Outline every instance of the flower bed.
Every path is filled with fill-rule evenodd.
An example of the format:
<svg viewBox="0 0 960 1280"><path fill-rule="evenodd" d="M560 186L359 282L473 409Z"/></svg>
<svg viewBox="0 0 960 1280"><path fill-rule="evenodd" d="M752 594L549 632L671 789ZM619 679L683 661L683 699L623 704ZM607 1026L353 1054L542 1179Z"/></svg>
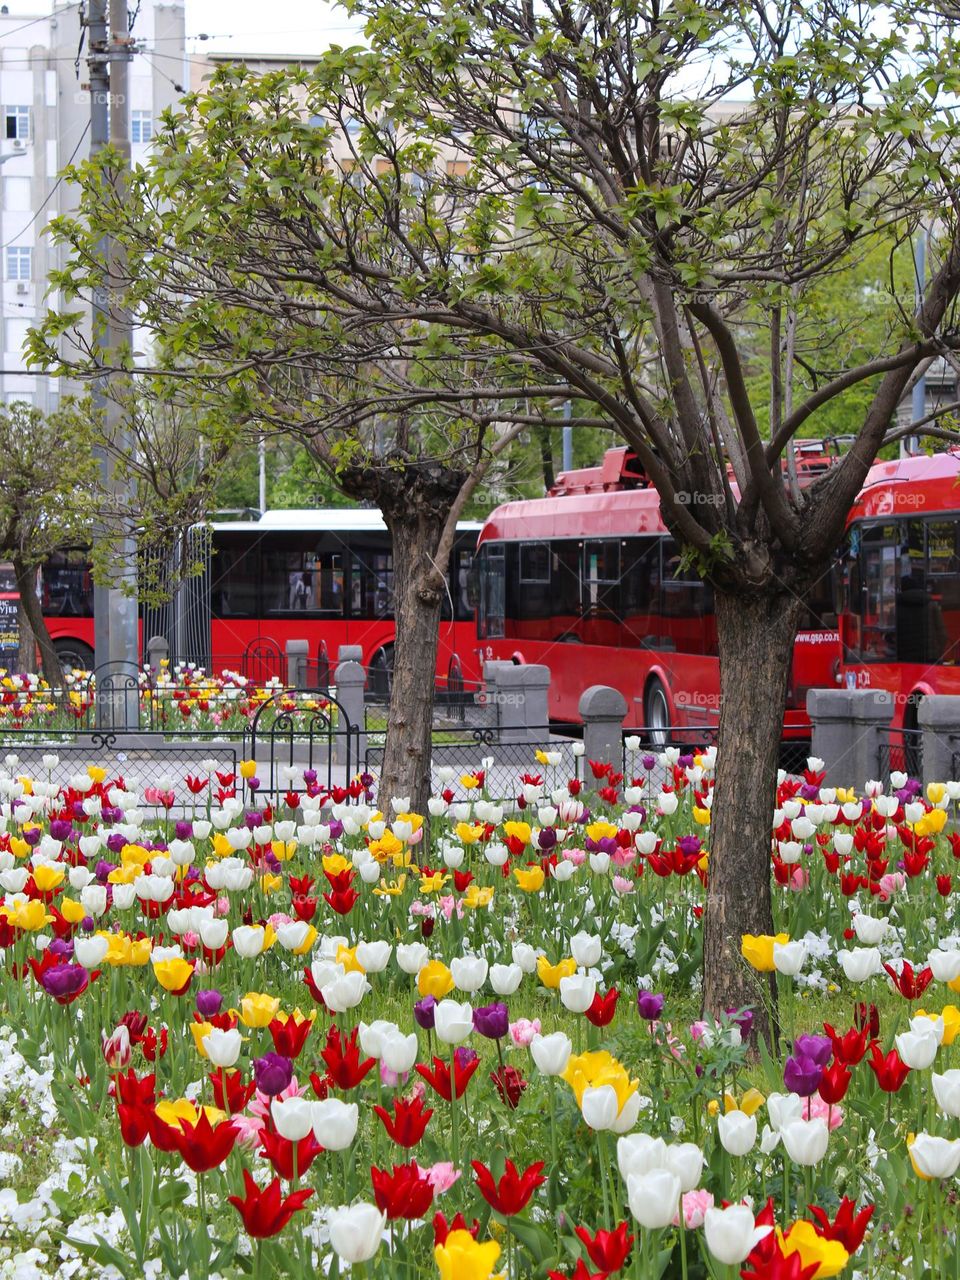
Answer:
<svg viewBox="0 0 960 1280"><path fill-rule="evenodd" d="M360 1274L478 1280L491 1276L733 1276L762 1280L959 1274L956 1171L960 1165L960 1070L951 1063L960 1022L960 942L954 924L953 874L960 841L948 822L960 785L870 784L864 797L824 788L814 760L802 779L781 778L770 852L779 934L742 940L743 963L757 973L757 1007L698 1018L701 918L707 894L713 754L659 758L661 790L595 762L602 794L587 793L541 754L542 774L522 775L511 811L485 797L482 771L463 783L471 799L457 802L449 771L428 815L376 813L361 780L328 794L310 782L275 809L258 807L252 760L235 776L191 779L177 800L193 817L177 822L93 765L62 788L44 779L0 775L0 1276L296 1276ZM777 971L781 1044L769 1049L753 1031Z"/></svg>

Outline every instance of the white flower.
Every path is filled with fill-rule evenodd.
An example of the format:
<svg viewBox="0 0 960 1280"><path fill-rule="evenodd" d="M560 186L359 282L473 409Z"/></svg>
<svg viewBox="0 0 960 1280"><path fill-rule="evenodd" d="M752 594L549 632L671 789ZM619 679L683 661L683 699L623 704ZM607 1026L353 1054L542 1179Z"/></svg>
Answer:
<svg viewBox="0 0 960 1280"><path fill-rule="evenodd" d="M931 1066L936 1057L939 1046L939 1039L933 1024L929 1023L929 1030L919 1029L901 1033L895 1036L896 1049L906 1066L914 1070L924 1070Z"/></svg>
<svg viewBox="0 0 960 1280"><path fill-rule="evenodd" d="M344 1150L351 1145L356 1135L359 1117L358 1105L354 1103L345 1103L336 1098L328 1098L322 1101L312 1103L312 1126L317 1141L328 1150L336 1151Z"/></svg>
<svg viewBox="0 0 960 1280"><path fill-rule="evenodd" d="M941 1111L954 1118L960 1118L960 1069L951 1069L941 1074L932 1073L931 1079L936 1100Z"/></svg>
<svg viewBox="0 0 960 1280"><path fill-rule="evenodd" d="M864 981L878 974L882 970L880 952L874 947L869 948L857 948L853 950L838 950L837 958L847 979L856 982Z"/></svg>
<svg viewBox="0 0 960 1280"><path fill-rule="evenodd" d="M884 918L876 918L859 911L853 918L852 924L858 940L867 946L875 946L882 941L889 927L889 921Z"/></svg>
<svg viewBox="0 0 960 1280"><path fill-rule="evenodd" d="M597 965L602 955L602 943L599 935L593 935L581 931L571 937L570 942L570 952L579 967L591 968Z"/></svg>
<svg viewBox="0 0 960 1280"><path fill-rule="evenodd" d="M783 1125L780 1131L780 1136L788 1156L794 1163L805 1166L811 1166L820 1162L827 1152L829 1133L826 1121L820 1116L809 1120L801 1119L793 1120Z"/></svg>
<svg viewBox="0 0 960 1280"><path fill-rule="evenodd" d="M681 1191L680 1180L666 1168L655 1168L644 1174L632 1174L627 1177L628 1200L631 1212L640 1226L650 1230L663 1229L671 1224L678 1211Z"/></svg>
<svg viewBox="0 0 960 1280"><path fill-rule="evenodd" d="M457 1044L466 1039L473 1032L473 1012L469 1003L460 1003L450 999L442 999L434 1006L434 1028L438 1039L447 1044Z"/></svg>
<svg viewBox="0 0 960 1280"><path fill-rule="evenodd" d="M373 1258L379 1247L387 1217L374 1205L362 1202L348 1206L342 1206L331 1213L328 1223L330 1243L333 1250L341 1261L351 1265L365 1262Z"/></svg>
<svg viewBox="0 0 960 1280"><path fill-rule="evenodd" d="M759 1242L774 1230L771 1225L756 1227L753 1209L744 1204L733 1204L725 1208L712 1207L706 1210L703 1226L706 1242L711 1254L723 1265L732 1266L743 1262Z"/></svg>
<svg viewBox="0 0 960 1280"><path fill-rule="evenodd" d="M285 1099L273 1098L271 1105L271 1114L278 1133L290 1142L298 1142L307 1136L313 1127L314 1119L314 1104L309 1099L295 1096Z"/></svg>
<svg viewBox="0 0 960 1280"><path fill-rule="evenodd" d="M523 977L523 971L518 964L513 963L509 964L495 964L490 967L489 976L490 984L495 994L505 996L511 995L518 989Z"/></svg>
<svg viewBox="0 0 960 1280"><path fill-rule="evenodd" d="M773 942L773 960L776 971L784 976L794 977L801 971L806 958L806 945L801 941L794 940L786 943Z"/></svg>
<svg viewBox="0 0 960 1280"><path fill-rule="evenodd" d="M924 1133L918 1133L910 1148L910 1154L920 1172L928 1178L942 1179L952 1177L960 1166L960 1139L949 1140L941 1137Z"/></svg>
<svg viewBox="0 0 960 1280"><path fill-rule="evenodd" d="M581 1014L591 1007L596 994L596 979L588 975L575 974L570 976L561 978L559 988L561 1004L569 1011L576 1014Z"/></svg>
<svg viewBox="0 0 960 1280"><path fill-rule="evenodd" d="M549 1076L559 1076L565 1070L572 1051L572 1043L565 1033L558 1031L546 1036L539 1034L535 1035L530 1044L530 1052L540 1073Z"/></svg>
<svg viewBox="0 0 960 1280"><path fill-rule="evenodd" d="M718 1134L721 1144L728 1153L735 1156L742 1156L747 1154L755 1144L757 1137L757 1120L755 1115L749 1115L739 1110L732 1110L718 1116Z"/></svg>

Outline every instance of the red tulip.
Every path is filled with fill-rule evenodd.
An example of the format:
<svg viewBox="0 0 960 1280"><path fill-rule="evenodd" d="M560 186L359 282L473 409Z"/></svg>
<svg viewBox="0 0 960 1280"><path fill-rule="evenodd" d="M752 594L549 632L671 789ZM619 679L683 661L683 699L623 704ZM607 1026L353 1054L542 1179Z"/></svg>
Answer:
<svg viewBox="0 0 960 1280"><path fill-rule="evenodd" d="M615 1014L619 993L616 987L612 987L602 998L599 993L595 994L594 999L589 1009L585 1010L585 1016L591 1024L597 1027L605 1027L611 1022Z"/></svg>
<svg viewBox="0 0 960 1280"><path fill-rule="evenodd" d="M539 1161L530 1166L520 1176L512 1160L506 1159L505 1172L496 1184L489 1169L479 1161L471 1161L477 1186L483 1196L495 1211L505 1216L511 1216L520 1212L526 1207L537 1187L547 1180L541 1173L545 1162Z"/></svg>
<svg viewBox="0 0 960 1280"><path fill-rule="evenodd" d="M890 963L884 963L883 967L888 974L897 991L905 998L912 1001L920 998L932 980L933 976L931 968L926 966L914 973L913 967L908 961L904 961L899 975Z"/></svg>
<svg viewBox="0 0 960 1280"><path fill-rule="evenodd" d="M851 1080L851 1074L844 1062L836 1060L823 1070L818 1087L819 1096L830 1106L839 1103L845 1096Z"/></svg>
<svg viewBox="0 0 960 1280"><path fill-rule="evenodd" d="M358 1046L358 1028L354 1028L348 1037L344 1039L336 1025L330 1027L326 1046L320 1054L327 1066L328 1081L338 1088L348 1090L355 1088L375 1065L376 1061L372 1056L361 1062Z"/></svg>
<svg viewBox="0 0 960 1280"><path fill-rule="evenodd" d="M285 1021L275 1018L270 1021L269 1028L276 1052L290 1059L297 1059L313 1027L313 1020L309 1018L297 1020L289 1016Z"/></svg>
<svg viewBox="0 0 960 1280"><path fill-rule="evenodd" d="M277 1174L286 1181L292 1181L294 1176L301 1177L308 1171L316 1156L324 1151L312 1132L297 1142L286 1139L274 1131L264 1127L259 1132L262 1153L268 1158Z"/></svg>
<svg viewBox="0 0 960 1280"><path fill-rule="evenodd" d="M570 1274L552 1269L547 1272L548 1280L606 1280L608 1272L602 1271L591 1272L582 1259L579 1259L574 1269Z"/></svg>
<svg viewBox="0 0 960 1280"><path fill-rule="evenodd" d="M433 1113L433 1109L424 1109L422 1099L418 1097L407 1100L395 1096L392 1103L393 1115L380 1105L375 1106L374 1110L381 1120L388 1135L397 1144L408 1149L418 1144L422 1138L428 1123Z"/></svg>
<svg viewBox="0 0 960 1280"><path fill-rule="evenodd" d="M118 1103L117 1109L122 1141L129 1147L139 1147L151 1133L151 1120L153 1113L150 1107L139 1104Z"/></svg>
<svg viewBox="0 0 960 1280"><path fill-rule="evenodd" d="M261 1239L277 1235L290 1221L294 1215L314 1193L313 1188L304 1188L282 1197L280 1179L275 1177L267 1187L261 1190L248 1171L244 1168L243 1175L246 1195L242 1197L234 1195L228 1197L229 1202L235 1206L240 1214L246 1231L252 1238Z"/></svg>
<svg viewBox="0 0 960 1280"><path fill-rule="evenodd" d="M244 1085L242 1074L239 1070L222 1071L217 1070L208 1074L213 1090L215 1103L217 1107L231 1115L242 1111L256 1091L256 1081L252 1080Z"/></svg>
<svg viewBox="0 0 960 1280"><path fill-rule="evenodd" d="M871 1059L868 1065L874 1072L880 1087L885 1092L894 1093L899 1091L910 1072L910 1068L904 1063L895 1048L891 1050L885 1057L875 1041L870 1044Z"/></svg>
<svg viewBox="0 0 960 1280"><path fill-rule="evenodd" d="M340 915L345 915L350 912L360 896L356 890L351 887L343 891L335 891L322 894L324 899L335 912Z"/></svg>
<svg viewBox="0 0 960 1280"><path fill-rule="evenodd" d="M611 1272L619 1270L624 1266L629 1256L635 1236L627 1234L627 1221L622 1221L614 1231L599 1229L593 1237L585 1227L579 1226L575 1228L575 1232L584 1246L591 1262L601 1272Z"/></svg>
<svg viewBox="0 0 960 1280"><path fill-rule="evenodd" d="M938 893L943 897L948 897L952 890L952 880L950 874L941 874L936 877L936 885Z"/></svg>
<svg viewBox="0 0 960 1280"><path fill-rule="evenodd" d="M527 1087L527 1083L517 1069L511 1065L504 1065L491 1072L490 1079L494 1084L503 1102L514 1110L518 1105L523 1092Z"/></svg>
<svg viewBox="0 0 960 1280"><path fill-rule="evenodd" d="M875 1210L875 1205L867 1205L855 1215L856 1201L843 1196L835 1217L832 1222L822 1208L810 1205L809 1209L816 1221L817 1234L828 1240L839 1241L850 1255L855 1254L862 1244L867 1227Z"/></svg>
<svg viewBox="0 0 960 1280"><path fill-rule="evenodd" d="M837 1061L849 1066L857 1065L863 1058L867 1050L868 1038L868 1033L866 1028L859 1030L855 1027L851 1028L841 1036L835 1030L831 1024L823 1023L824 1031L831 1040L834 1056Z"/></svg>
<svg viewBox="0 0 960 1280"><path fill-rule="evenodd" d="M376 1205L390 1220L403 1219L411 1221L424 1217L433 1202L433 1187L429 1180L421 1171L415 1162L401 1165L394 1165L392 1174L375 1167L371 1167L371 1177Z"/></svg>
<svg viewBox="0 0 960 1280"><path fill-rule="evenodd" d="M441 1058L433 1057L433 1070L417 1063L415 1070L445 1101L450 1102L452 1094L450 1068ZM472 1076L480 1064L480 1057L474 1057L464 1067L455 1057L455 1077L453 1083L457 1099L462 1097Z"/></svg>
<svg viewBox="0 0 960 1280"><path fill-rule="evenodd" d="M439 1211L433 1217L434 1245L444 1245L450 1232L459 1230L468 1231L470 1235L476 1238L479 1231L479 1221L475 1218L470 1226L459 1211L449 1223L444 1214Z"/></svg>
<svg viewBox="0 0 960 1280"><path fill-rule="evenodd" d="M178 1126L170 1126L174 1147L191 1170L201 1173L220 1166L225 1161L232 1151L237 1139L237 1130L229 1119L212 1126L205 1111L201 1109L196 1124L191 1124L186 1120L180 1120Z"/></svg>

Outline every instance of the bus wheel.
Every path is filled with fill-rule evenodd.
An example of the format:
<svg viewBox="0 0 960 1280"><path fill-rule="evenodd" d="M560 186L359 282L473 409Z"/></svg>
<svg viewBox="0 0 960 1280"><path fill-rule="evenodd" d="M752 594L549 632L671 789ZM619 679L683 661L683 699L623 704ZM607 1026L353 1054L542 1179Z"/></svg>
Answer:
<svg viewBox="0 0 960 1280"><path fill-rule="evenodd" d="M667 692L662 682L656 677L652 677L647 686L644 699L645 722L651 744L661 750L668 745L671 733L671 724L669 700Z"/></svg>
<svg viewBox="0 0 960 1280"><path fill-rule="evenodd" d="M62 670L66 672L76 669L91 671L94 667L94 650L81 641L70 639L61 639L54 642L54 648L57 654Z"/></svg>
<svg viewBox="0 0 960 1280"><path fill-rule="evenodd" d="M391 694L394 651L392 646L385 646L376 652L371 660L368 671L368 687L372 695L378 700L387 701Z"/></svg>

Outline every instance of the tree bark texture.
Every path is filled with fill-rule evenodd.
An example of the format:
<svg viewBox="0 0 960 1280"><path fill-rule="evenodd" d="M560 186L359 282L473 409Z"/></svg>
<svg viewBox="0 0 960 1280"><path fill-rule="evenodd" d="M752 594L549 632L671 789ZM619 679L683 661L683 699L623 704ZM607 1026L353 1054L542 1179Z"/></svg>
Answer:
<svg viewBox="0 0 960 1280"><path fill-rule="evenodd" d="M43 617L41 604L36 591L37 572L35 566L29 568L18 556L12 560L17 588L19 592L22 612L25 616L39 651L41 674L53 688L60 684L62 675L58 656Z"/></svg>
<svg viewBox="0 0 960 1280"><path fill-rule="evenodd" d="M769 1041L773 1032L765 1009L775 986L748 966L741 954L742 934L773 934L770 876L771 813L774 806L780 744L794 641L801 608L800 598L783 592L740 597L717 591L716 602L721 681L721 707L716 779L713 804L707 904L704 916L704 1013L717 1016L728 1010L753 1007L756 1028Z"/></svg>

